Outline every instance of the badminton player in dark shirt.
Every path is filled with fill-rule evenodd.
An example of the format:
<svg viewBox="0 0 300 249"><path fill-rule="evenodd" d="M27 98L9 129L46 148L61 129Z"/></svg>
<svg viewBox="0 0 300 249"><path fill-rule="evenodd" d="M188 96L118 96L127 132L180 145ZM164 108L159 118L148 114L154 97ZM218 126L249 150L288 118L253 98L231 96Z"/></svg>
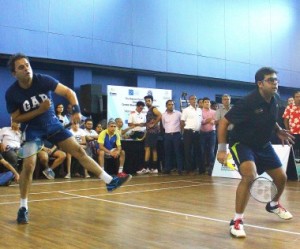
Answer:
<svg viewBox="0 0 300 249"><path fill-rule="evenodd" d="M270 142L272 132L274 131L283 144L293 144L293 136L279 126L276 121L278 112L278 104L276 100L279 81L277 77L277 72L271 68L265 67L258 70L255 76L255 80L257 89L244 98L233 107L220 121L218 129L218 149L217 158L220 163L225 164L227 155L226 150L226 144L227 128L230 123L234 124L229 144L230 151L238 168L242 178L236 191L236 196L235 215L230 224L230 233L236 237L246 237L243 225L244 212L250 196L249 191L252 182L256 177L256 173L261 174L266 171L273 180L277 188L278 192L271 202L267 203L266 207L266 211L276 214L281 218L287 220L293 217L290 212L280 205L279 199L284 189L286 183L287 177L282 167L281 163Z"/></svg>
<svg viewBox="0 0 300 249"><path fill-rule="evenodd" d="M89 171L93 173L107 184L107 191L112 191L131 179L130 174L123 177L113 177L109 175L91 158L90 158L75 140L71 133L66 128L65 130L55 114L51 93L53 92L66 98L72 106L73 113L72 116L72 122L76 123L80 122L81 118L80 109L76 95L73 90L60 83L55 79L49 76L41 74L34 74L27 56L19 53L10 57L8 65L12 74L16 80L8 89L5 95L7 110L11 115L12 121L21 123L21 129L23 133L23 138L25 142L23 146L26 146L26 142L38 139L45 139L48 137L50 142L56 145L64 151L71 154L75 158ZM28 197L33 173L36 163L37 156L33 155L23 160L23 168L20 177L20 208L18 212L17 221L20 225L28 223Z"/></svg>

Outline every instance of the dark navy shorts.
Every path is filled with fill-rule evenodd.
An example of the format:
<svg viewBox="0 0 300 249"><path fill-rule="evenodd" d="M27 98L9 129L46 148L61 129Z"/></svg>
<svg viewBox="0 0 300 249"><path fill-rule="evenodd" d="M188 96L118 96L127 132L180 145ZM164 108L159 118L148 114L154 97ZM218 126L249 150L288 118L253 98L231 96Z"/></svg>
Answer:
<svg viewBox="0 0 300 249"><path fill-rule="evenodd" d="M252 148L244 144L239 143L237 142L229 147L234 160L238 168L239 168L240 164L241 164L246 161L252 161L256 164L257 172L259 175L263 173L267 170L269 170L279 168L282 166L281 162L278 156L274 150L271 144L272 143L268 143L264 146L260 148Z"/></svg>
<svg viewBox="0 0 300 249"><path fill-rule="evenodd" d="M57 144L57 143L65 140L68 138L73 136L71 132L67 129L66 130L58 119L57 120L52 120L47 123L43 125L36 126L29 123L29 125L25 129L23 133L23 140L26 141L31 141L36 139L47 140L51 143L53 144Z"/></svg>
<svg viewBox="0 0 300 249"><path fill-rule="evenodd" d="M157 133L146 133L145 141L144 145L145 147L156 148L159 134Z"/></svg>

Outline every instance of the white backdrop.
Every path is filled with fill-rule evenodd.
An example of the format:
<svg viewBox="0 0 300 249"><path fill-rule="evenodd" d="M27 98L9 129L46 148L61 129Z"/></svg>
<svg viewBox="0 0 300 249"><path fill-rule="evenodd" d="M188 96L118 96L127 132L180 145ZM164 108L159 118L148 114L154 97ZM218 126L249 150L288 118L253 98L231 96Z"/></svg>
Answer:
<svg viewBox="0 0 300 249"><path fill-rule="evenodd" d="M130 113L136 109L136 104L139 100L144 102L144 97L147 95L153 95L153 105L158 108L161 113L165 112L165 104L167 100L172 99L172 90L162 89L145 88L133 87L126 87L122 86L108 85L107 88L107 116L108 120L111 118L122 118L124 124L123 128L126 128L128 125L128 118ZM147 113L147 108L146 105L143 112Z"/></svg>

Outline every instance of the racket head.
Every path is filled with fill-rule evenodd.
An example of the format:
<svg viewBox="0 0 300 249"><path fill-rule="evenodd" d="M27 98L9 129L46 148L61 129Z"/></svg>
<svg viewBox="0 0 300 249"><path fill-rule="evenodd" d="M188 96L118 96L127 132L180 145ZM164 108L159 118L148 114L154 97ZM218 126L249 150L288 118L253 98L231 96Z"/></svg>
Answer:
<svg viewBox="0 0 300 249"><path fill-rule="evenodd" d="M18 157L23 159L35 155L41 151L43 149L44 145L42 140L40 139L34 139L36 140L29 141L24 143L17 153Z"/></svg>
<svg viewBox="0 0 300 249"><path fill-rule="evenodd" d="M252 183L250 187L250 193L253 198L258 201L263 203L267 203L273 200L278 191L276 186L274 182L271 180L265 177L257 177Z"/></svg>

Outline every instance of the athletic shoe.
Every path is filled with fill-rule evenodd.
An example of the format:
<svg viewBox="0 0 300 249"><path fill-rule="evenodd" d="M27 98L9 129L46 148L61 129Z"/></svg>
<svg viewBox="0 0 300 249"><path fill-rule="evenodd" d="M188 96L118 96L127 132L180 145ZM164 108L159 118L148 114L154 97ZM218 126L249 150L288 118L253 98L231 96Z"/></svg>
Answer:
<svg viewBox="0 0 300 249"><path fill-rule="evenodd" d="M239 219L235 220L231 220L230 225L230 234L235 237L239 238L243 238L246 237L246 234L244 230L243 223L242 219Z"/></svg>
<svg viewBox="0 0 300 249"><path fill-rule="evenodd" d="M64 178L66 179L70 179L71 177L70 173L69 173L67 174L66 174Z"/></svg>
<svg viewBox="0 0 300 249"><path fill-rule="evenodd" d="M127 182L131 180L132 176L129 174L127 175L122 177L114 176L112 180L109 184L106 184L107 188L107 191L110 192L111 192L120 187Z"/></svg>
<svg viewBox="0 0 300 249"><path fill-rule="evenodd" d="M117 175L117 177L126 177L128 175L124 172L119 172Z"/></svg>
<svg viewBox="0 0 300 249"><path fill-rule="evenodd" d="M149 173L149 169L147 169L143 168L142 170L135 172L140 175Z"/></svg>
<svg viewBox="0 0 300 249"><path fill-rule="evenodd" d="M91 178L91 177L88 173L86 176L85 174L85 178Z"/></svg>
<svg viewBox="0 0 300 249"><path fill-rule="evenodd" d="M150 169L149 173L152 174L157 174L158 173L158 169Z"/></svg>
<svg viewBox="0 0 300 249"><path fill-rule="evenodd" d="M288 220L293 218L293 215L279 204L273 207L271 207L270 203L271 202L267 203L266 207L266 211L271 212L269 213L273 213L279 216L281 219Z"/></svg>
<svg viewBox="0 0 300 249"><path fill-rule="evenodd" d="M21 207L18 212L17 219L17 223L20 224L27 224L29 221L28 216L28 212L26 208L25 207Z"/></svg>
<svg viewBox="0 0 300 249"><path fill-rule="evenodd" d="M46 178L51 180L55 178L55 174L51 168L47 168L49 169L45 169L43 172L43 174L44 174Z"/></svg>

